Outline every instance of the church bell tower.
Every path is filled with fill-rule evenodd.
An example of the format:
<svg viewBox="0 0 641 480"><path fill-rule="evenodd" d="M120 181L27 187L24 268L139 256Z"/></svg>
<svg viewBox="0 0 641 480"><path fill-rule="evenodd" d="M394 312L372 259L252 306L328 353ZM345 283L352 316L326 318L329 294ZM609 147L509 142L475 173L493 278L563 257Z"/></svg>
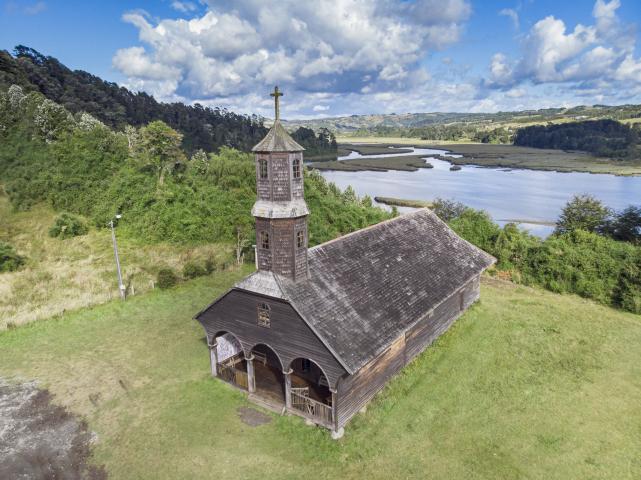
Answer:
<svg viewBox="0 0 641 480"><path fill-rule="evenodd" d="M255 218L257 250L257 262L259 270L269 271L296 281L307 278L307 246L308 242L307 219L309 212L304 199L303 178L303 154L304 148L295 142L280 123L279 97L283 95L276 86L274 92L270 94L275 100L275 117L274 124L263 140L251 149L255 154L257 194L257 199L252 209L252 214Z"/></svg>

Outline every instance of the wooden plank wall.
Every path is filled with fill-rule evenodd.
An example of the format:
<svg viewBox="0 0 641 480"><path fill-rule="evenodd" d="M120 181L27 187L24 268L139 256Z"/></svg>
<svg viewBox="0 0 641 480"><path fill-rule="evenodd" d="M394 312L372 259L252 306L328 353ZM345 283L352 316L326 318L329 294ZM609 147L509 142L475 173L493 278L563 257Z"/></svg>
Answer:
<svg viewBox="0 0 641 480"><path fill-rule="evenodd" d="M480 277L476 277L468 283L438 307L427 317L418 322L413 328L409 330L394 343L392 347L360 370L354 375L345 377L339 382L337 400L338 428L342 427L382 389L389 380L451 326L454 321L473 303L480 297Z"/></svg>
<svg viewBox="0 0 641 480"><path fill-rule="evenodd" d="M285 301L233 289L199 318L209 338L222 331L229 332L235 335L241 344L247 355L256 344L266 344L276 352L283 364L283 368L287 368L292 360L301 357L308 358L320 366L326 374L330 385L336 385L336 381L346 373L343 368L291 306ZM257 326L257 303L267 303L270 307L271 328Z"/></svg>

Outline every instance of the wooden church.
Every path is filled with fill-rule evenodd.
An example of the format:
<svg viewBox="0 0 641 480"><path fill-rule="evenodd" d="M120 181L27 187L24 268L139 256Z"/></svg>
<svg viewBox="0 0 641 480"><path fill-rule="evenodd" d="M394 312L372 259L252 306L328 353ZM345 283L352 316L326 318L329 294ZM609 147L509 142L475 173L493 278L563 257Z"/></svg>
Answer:
<svg viewBox="0 0 641 480"><path fill-rule="evenodd" d="M307 219L309 211L304 199L303 178L303 148L290 137L279 121L279 92L277 87L271 95L275 97L275 122L265 138L253 148L256 162L257 199L252 211L255 220L258 270L241 281L195 316L204 328L209 344L212 374L249 392L250 398L300 416L332 430L334 437L342 436L343 428L389 380L449 327L479 296L480 274L495 261L492 257L459 237L427 208L403 215L308 249Z"/></svg>

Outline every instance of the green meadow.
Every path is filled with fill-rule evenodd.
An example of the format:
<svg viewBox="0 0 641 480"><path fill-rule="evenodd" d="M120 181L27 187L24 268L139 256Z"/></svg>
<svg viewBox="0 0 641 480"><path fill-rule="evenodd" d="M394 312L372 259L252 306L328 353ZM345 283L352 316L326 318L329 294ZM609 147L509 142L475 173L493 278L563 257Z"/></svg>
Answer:
<svg viewBox="0 0 641 480"><path fill-rule="evenodd" d="M110 478L297 478L311 478L586 479L639 479L641 473L641 317L604 307L575 296L565 296L484 278L481 299L453 327L396 378L348 425L344 438L334 442L323 429L307 426L300 419L269 414L271 422L254 428L242 422L237 409L250 405L242 393L209 376L208 354L203 332L192 316L250 270L246 269L218 272L165 291L154 290L122 302L117 300L0 332L0 376L13 381L35 380L54 394L54 401L85 419L97 435L92 462L105 466Z"/></svg>

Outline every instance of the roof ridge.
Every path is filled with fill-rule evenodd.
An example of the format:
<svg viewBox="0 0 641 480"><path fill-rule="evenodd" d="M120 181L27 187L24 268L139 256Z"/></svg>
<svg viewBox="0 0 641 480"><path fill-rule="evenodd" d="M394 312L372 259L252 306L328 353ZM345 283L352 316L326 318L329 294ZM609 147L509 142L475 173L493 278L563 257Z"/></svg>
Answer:
<svg viewBox="0 0 641 480"><path fill-rule="evenodd" d="M356 235L362 232L368 231L373 229L382 225L388 224L417 214L427 212L435 216L428 207L422 207L417 210L400 215L397 216L357 230L340 236L317 245L308 249L310 251L312 251L336 242Z"/></svg>

